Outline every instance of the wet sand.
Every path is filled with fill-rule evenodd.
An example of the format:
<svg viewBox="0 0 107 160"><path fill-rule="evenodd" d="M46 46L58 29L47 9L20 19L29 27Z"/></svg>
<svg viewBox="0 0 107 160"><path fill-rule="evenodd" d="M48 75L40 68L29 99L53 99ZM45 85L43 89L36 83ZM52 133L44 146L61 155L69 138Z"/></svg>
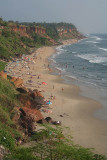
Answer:
<svg viewBox="0 0 107 160"><path fill-rule="evenodd" d="M29 62L25 63L25 66L23 61L19 63L20 64L16 66L16 62L12 63L11 67L10 64L7 69L10 75L23 78L24 80L24 86L28 88L35 89L35 88L39 90L44 95L45 99L46 100L50 100L52 103L47 110L51 112L46 113L42 111L42 113L45 117L49 116L53 118L53 120L57 120L61 121L63 126L69 127L70 129L71 134L75 143L84 146L84 147L95 148L95 152L101 154L107 155L107 122L100 120L93 116L93 112L97 110L102 107L100 103L92 99L84 97L79 95L80 91L79 87L74 85L65 84L61 78L60 74L56 76L51 74L52 72L51 68L49 67L48 58L49 57L54 53L55 55L55 48L53 47L44 47L37 49L37 51L31 55L27 56L32 60ZM42 84L42 82L46 82L46 85ZM75 42L76 42L76 40L71 42L70 43ZM68 44L68 43L64 43L64 44ZM29 82L31 81L32 83Z"/></svg>

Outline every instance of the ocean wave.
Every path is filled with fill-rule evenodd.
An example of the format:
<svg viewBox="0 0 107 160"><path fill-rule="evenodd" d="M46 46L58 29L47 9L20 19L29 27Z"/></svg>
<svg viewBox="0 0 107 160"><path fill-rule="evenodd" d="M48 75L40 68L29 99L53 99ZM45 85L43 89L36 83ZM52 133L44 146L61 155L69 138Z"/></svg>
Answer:
<svg viewBox="0 0 107 160"><path fill-rule="evenodd" d="M88 43L95 43L95 44L100 42L92 41L85 41Z"/></svg>
<svg viewBox="0 0 107 160"><path fill-rule="evenodd" d="M76 55L77 57L87 60L91 63L100 63L107 62L107 57L101 57L97 55L93 54L85 54L79 55L80 54Z"/></svg>
<svg viewBox="0 0 107 160"><path fill-rule="evenodd" d="M92 82L86 81L85 83L89 84L93 86L97 86L97 84Z"/></svg>
<svg viewBox="0 0 107 160"><path fill-rule="evenodd" d="M101 38L97 37L96 36L96 40L99 40L97 41L102 40Z"/></svg>
<svg viewBox="0 0 107 160"><path fill-rule="evenodd" d="M95 36L92 38L94 38L98 41L103 40L99 37Z"/></svg>
<svg viewBox="0 0 107 160"><path fill-rule="evenodd" d="M50 57L53 59L58 55L54 54Z"/></svg>
<svg viewBox="0 0 107 160"><path fill-rule="evenodd" d="M76 76L72 75L65 75L65 77L73 79L78 80Z"/></svg>
<svg viewBox="0 0 107 160"><path fill-rule="evenodd" d="M56 70L63 72L65 72L65 68L55 67Z"/></svg>
<svg viewBox="0 0 107 160"><path fill-rule="evenodd" d="M63 46L62 45L55 48L58 49L56 50L62 49Z"/></svg>
<svg viewBox="0 0 107 160"><path fill-rule="evenodd" d="M57 52L56 52L58 55L63 53L66 52L66 51L63 46L60 46L56 48Z"/></svg>
<svg viewBox="0 0 107 160"><path fill-rule="evenodd" d="M89 74L87 75L93 78L95 78L97 76L94 74L87 73Z"/></svg>
<svg viewBox="0 0 107 160"><path fill-rule="evenodd" d="M98 48L105 51L107 51L107 48Z"/></svg>
<svg viewBox="0 0 107 160"><path fill-rule="evenodd" d="M78 52L72 52L74 54Z"/></svg>
<svg viewBox="0 0 107 160"><path fill-rule="evenodd" d="M56 63L55 59L51 58L50 61L55 64L56 64Z"/></svg>

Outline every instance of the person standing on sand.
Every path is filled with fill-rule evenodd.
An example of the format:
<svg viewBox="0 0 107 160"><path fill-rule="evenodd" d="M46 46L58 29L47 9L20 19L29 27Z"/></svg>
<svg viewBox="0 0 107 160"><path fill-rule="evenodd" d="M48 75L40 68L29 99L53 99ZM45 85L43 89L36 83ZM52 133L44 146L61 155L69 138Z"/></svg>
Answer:
<svg viewBox="0 0 107 160"><path fill-rule="evenodd" d="M53 88L54 90L54 86L53 84Z"/></svg>
<svg viewBox="0 0 107 160"><path fill-rule="evenodd" d="M62 93L64 90L64 88L62 88Z"/></svg>

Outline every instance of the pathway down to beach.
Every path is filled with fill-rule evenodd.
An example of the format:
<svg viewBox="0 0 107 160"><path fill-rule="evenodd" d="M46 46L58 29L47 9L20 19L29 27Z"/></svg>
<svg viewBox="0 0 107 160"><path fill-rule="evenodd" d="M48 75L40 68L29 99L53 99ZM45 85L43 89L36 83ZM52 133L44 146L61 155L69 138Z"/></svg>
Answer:
<svg viewBox="0 0 107 160"><path fill-rule="evenodd" d="M50 100L52 102L46 112L42 110L42 114L46 117L48 116L52 117L53 120L57 120L62 122L62 125L70 128L75 144L79 144L85 147L94 148L97 153L107 155L107 122L102 121L98 119L93 116L93 112L98 109L102 107L100 103L94 100L83 97L79 95L80 90L78 86L65 84L64 83L60 75L56 76L57 75L51 75L52 71L49 66L48 59L52 54L55 54L55 48L51 47L43 47L38 49L31 55L25 56L24 59L19 60L8 65L7 70L9 75L10 75L23 78L25 87L33 89L38 89L44 96L46 100ZM29 60L24 60L27 59Z"/></svg>

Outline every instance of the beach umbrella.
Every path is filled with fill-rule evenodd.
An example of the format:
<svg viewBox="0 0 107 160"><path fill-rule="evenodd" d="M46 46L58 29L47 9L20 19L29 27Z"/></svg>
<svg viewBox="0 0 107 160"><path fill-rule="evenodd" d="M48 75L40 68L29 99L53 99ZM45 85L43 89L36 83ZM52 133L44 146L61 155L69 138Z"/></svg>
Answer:
<svg viewBox="0 0 107 160"><path fill-rule="evenodd" d="M42 82L42 84L47 85L47 83L46 82Z"/></svg>
<svg viewBox="0 0 107 160"><path fill-rule="evenodd" d="M47 104L51 104L53 103L49 101L47 102L45 103Z"/></svg>

